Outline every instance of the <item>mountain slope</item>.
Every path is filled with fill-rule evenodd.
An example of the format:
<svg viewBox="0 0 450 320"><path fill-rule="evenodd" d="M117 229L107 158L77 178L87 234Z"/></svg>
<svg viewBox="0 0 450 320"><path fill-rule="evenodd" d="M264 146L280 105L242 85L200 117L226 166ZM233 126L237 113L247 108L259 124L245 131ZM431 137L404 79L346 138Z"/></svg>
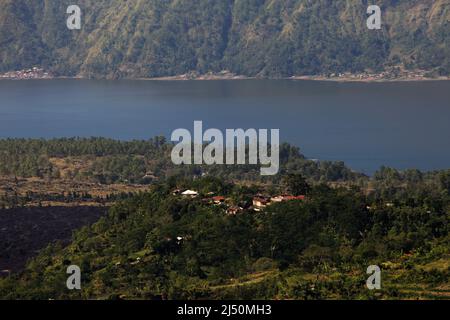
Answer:
<svg viewBox="0 0 450 320"><path fill-rule="evenodd" d="M126 77L155 77L181 74L193 71L201 73L229 70L237 74L272 77L349 71L356 72L368 69L382 70L385 66L402 64L409 68L433 69L444 75L450 74L450 0L384 0L376 1L382 8L383 30L368 30L366 24L368 3L364 0L280 0L218 0L214 1L166 0L82 0L76 1L82 10L82 30L72 32L66 28L66 7L74 2L67 0L0 0L0 72L38 65L50 69L58 75L113 78Z"/></svg>

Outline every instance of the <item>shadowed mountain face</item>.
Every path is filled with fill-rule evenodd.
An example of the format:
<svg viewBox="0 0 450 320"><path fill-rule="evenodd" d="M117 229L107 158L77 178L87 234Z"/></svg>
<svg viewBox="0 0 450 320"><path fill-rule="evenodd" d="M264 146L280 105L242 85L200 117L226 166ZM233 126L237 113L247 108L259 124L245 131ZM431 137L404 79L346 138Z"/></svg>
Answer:
<svg viewBox="0 0 450 320"><path fill-rule="evenodd" d="M274 77L349 71L356 72L368 69L382 70L385 66L402 64L409 68L422 68L444 75L450 74L450 5L448 0L377 0L382 10L382 30L368 30L366 23L368 2L361 0L315 0L198 0L146 0L0 0L0 71L16 70L38 65L50 70L59 75L115 78L152 77L182 74L192 71L202 73L226 70L245 75ZM79 5L82 11L82 30L69 31L66 26L66 8L73 4Z"/></svg>

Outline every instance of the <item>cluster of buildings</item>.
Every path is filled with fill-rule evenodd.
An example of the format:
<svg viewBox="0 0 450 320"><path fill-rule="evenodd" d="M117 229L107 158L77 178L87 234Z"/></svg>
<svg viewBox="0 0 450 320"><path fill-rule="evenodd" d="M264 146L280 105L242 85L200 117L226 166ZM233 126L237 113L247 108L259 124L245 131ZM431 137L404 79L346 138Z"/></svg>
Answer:
<svg viewBox="0 0 450 320"><path fill-rule="evenodd" d="M303 195L298 196L286 195L278 195L280 196L269 197L261 196L257 196L253 198L253 210L258 212L263 210L268 206L272 204L277 203L286 202L295 200L299 200L303 201L307 198Z"/></svg>
<svg viewBox="0 0 450 320"><path fill-rule="evenodd" d="M242 202L237 205L231 205L229 199L223 196L217 196L212 193L209 193L206 198L203 198L202 201L209 204L219 206L224 206L226 209L226 213L230 215L235 215L241 213L245 210L252 210L256 212L261 212L267 207L273 204L278 203L299 200L303 201L307 198L303 195L298 196L288 195L280 195L271 197L262 195L257 195L253 197L251 203L246 202ZM183 191L178 189L173 191L173 195L178 195L182 197L192 198L193 199L199 197L200 193L194 190L187 190Z"/></svg>
<svg viewBox="0 0 450 320"><path fill-rule="evenodd" d="M406 69L402 66L393 66L387 68L383 71L377 73L375 72L367 72L369 71L358 73L345 72L341 73L331 73L319 75L301 76L293 76L292 79L315 80L324 80L347 81L361 81L365 82L376 81L408 80L424 80L435 77L437 76L425 70L410 70Z"/></svg>
<svg viewBox="0 0 450 320"><path fill-rule="evenodd" d="M328 76L329 78L334 79L332 78L351 80L361 80L365 81L390 80L402 79L407 80L420 80L425 79L427 75L427 71L423 70L407 70L403 68L399 67L391 67L382 72L376 73L365 72L358 74L353 74L349 72L341 73L334 73Z"/></svg>
<svg viewBox="0 0 450 320"><path fill-rule="evenodd" d="M2 74L0 74L0 79L25 80L30 79L51 79L52 77L49 73L44 70L44 69L36 67L31 68L18 71L13 71Z"/></svg>

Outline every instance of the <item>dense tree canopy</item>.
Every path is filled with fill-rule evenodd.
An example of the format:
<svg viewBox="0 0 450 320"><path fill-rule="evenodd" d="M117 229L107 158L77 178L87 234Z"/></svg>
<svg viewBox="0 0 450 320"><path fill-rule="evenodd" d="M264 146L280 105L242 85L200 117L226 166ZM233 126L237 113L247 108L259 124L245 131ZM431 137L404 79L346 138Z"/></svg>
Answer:
<svg viewBox="0 0 450 320"><path fill-rule="evenodd" d="M109 215L90 227L85 227L76 233L71 244L67 247L51 246L30 262L23 274L0 280L0 298L144 298L149 299L208 298L282 298L299 299L322 298L366 298L375 296L364 287L365 270L369 264L384 265L384 289L377 297L418 297L410 288L422 285L431 287L448 284L449 270L445 263L448 258L449 225L448 196L440 197L433 208L424 199L419 199L414 203L389 206L367 197L357 190L332 189L322 185L312 188L307 201L293 201L275 204L258 213L248 210L236 216L227 215L223 208L194 199L171 195L170 186L162 184L154 187L150 193L138 195L118 203L109 210ZM83 271L83 291L71 292L65 288L65 267L76 263ZM207 192L212 185L208 179L197 180L197 186ZM233 194L233 185L225 195ZM241 285L232 279L240 279ZM421 267L428 264L434 267Z"/></svg>

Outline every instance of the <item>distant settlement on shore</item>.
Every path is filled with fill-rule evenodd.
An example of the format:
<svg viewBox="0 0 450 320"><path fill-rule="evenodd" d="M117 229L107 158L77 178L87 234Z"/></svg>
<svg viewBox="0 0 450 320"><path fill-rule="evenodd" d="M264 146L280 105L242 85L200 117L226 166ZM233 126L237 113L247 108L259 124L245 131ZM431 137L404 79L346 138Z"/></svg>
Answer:
<svg viewBox="0 0 450 320"><path fill-rule="evenodd" d="M356 82L379 82L402 81L450 80L450 76L444 76L436 72L424 70L408 70L401 66L386 68L386 70L378 72L365 71L360 73L345 72L341 73L332 73L312 75L296 75L289 77L276 79L302 80L323 81ZM134 80L168 80L172 81L195 80L238 80L261 79L273 79L255 76L257 77L252 77L235 74L227 70L216 73L211 71L205 74L201 74L195 71L180 75L170 76L165 76L153 78L138 78ZM53 74L40 67L32 67L32 68L15 71L10 71L0 75L0 79L15 80L44 79L52 79L56 78ZM81 74L74 77L57 77L60 78L74 78L81 79L86 78Z"/></svg>
<svg viewBox="0 0 450 320"><path fill-rule="evenodd" d="M19 71L13 71L7 72L3 74L0 74L0 79L20 80L35 79L50 79L54 77L48 72L47 72L42 68L37 67L33 67L33 68L21 70Z"/></svg>

